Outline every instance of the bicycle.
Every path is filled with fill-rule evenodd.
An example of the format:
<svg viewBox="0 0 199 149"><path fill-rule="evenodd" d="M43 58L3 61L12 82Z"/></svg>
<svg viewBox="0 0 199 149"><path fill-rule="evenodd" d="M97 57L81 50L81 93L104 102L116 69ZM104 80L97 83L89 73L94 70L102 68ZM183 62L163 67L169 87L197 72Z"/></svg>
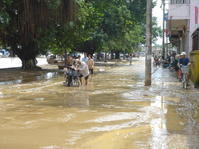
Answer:
<svg viewBox="0 0 199 149"><path fill-rule="evenodd" d="M187 66L181 65L182 77L182 82L183 88L187 89L188 85L188 79L189 67Z"/></svg>
<svg viewBox="0 0 199 149"><path fill-rule="evenodd" d="M65 74L65 80L64 85L67 86L78 86L76 87L80 86L79 75L78 71L71 68L68 68L68 70Z"/></svg>

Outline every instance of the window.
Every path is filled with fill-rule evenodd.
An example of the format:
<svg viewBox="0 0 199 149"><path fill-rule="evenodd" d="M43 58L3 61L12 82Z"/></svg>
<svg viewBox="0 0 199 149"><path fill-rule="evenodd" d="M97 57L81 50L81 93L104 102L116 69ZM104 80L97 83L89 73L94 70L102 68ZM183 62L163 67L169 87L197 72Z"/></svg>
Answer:
<svg viewBox="0 0 199 149"><path fill-rule="evenodd" d="M194 51L199 50L199 29L198 29L193 33L192 37L193 45L192 50Z"/></svg>
<svg viewBox="0 0 199 149"><path fill-rule="evenodd" d="M171 0L171 4L190 4L190 0Z"/></svg>

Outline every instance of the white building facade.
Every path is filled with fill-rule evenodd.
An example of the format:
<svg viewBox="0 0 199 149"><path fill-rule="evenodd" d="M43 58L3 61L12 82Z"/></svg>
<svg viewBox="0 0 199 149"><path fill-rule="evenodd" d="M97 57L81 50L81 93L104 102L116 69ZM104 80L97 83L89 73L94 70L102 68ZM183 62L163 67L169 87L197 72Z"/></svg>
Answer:
<svg viewBox="0 0 199 149"><path fill-rule="evenodd" d="M168 14L167 31L168 29L167 33L170 39L170 42L177 47L178 54L179 52L185 51L188 55L192 50L192 34L193 34L195 30L199 28L199 0L170 0L169 5Z"/></svg>

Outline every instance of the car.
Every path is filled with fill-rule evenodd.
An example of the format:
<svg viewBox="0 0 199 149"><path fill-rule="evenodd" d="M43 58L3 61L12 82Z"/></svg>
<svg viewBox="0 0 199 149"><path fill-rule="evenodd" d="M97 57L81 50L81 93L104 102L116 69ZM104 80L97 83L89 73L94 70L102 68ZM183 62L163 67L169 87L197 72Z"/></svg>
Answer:
<svg viewBox="0 0 199 149"><path fill-rule="evenodd" d="M10 54L10 52L9 51L5 49L1 49L0 52L0 56L4 56L8 57Z"/></svg>
<svg viewBox="0 0 199 149"><path fill-rule="evenodd" d="M49 55L48 57L47 55L47 60L48 64L57 64L57 60L55 55Z"/></svg>
<svg viewBox="0 0 199 149"><path fill-rule="evenodd" d="M145 52L139 52L139 54L142 58L143 57L145 56Z"/></svg>

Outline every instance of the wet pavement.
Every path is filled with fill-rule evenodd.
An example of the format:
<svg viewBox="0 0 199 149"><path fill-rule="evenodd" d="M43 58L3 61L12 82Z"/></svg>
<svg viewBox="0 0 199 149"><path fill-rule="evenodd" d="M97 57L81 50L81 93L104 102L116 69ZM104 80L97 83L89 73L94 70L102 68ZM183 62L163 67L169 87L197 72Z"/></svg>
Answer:
<svg viewBox="0 0 199 149"><path fill-rule="evenodd" d="M0 149L150 149L199 149L199 91L191 86L188 90L182 89L181 83L177 81L174 73L166 69L156 68L153 71L153 83L151 87L144 87L144 63L143 59L136 59L130 67L128 64L121 64L117 66L101 66L98 68L99 72L90 78L88 86L76 87L67 87L63 86L63 73L53 72L55 71L28 72L14 71L15 77L11 77L10 72L4 72L5 82L1 76L0 85ZM14 82L18 77L25 81ZM11 83L4 83L9 81Z"/></svg>

